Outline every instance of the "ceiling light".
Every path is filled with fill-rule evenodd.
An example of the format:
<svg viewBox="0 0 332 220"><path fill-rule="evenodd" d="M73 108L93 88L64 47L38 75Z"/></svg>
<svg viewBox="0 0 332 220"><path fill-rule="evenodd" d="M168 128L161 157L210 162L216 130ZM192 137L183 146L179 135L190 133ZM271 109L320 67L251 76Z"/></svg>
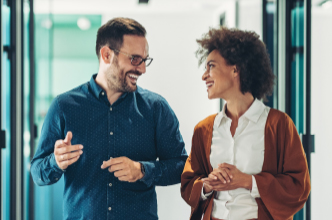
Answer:
<svg viewBox="0 0 332 220"><path fill-rule="evenodd" d="M88 18L82 17L78 19L77 22L78 27L82 30L87 30L91 27L91 23L90 20L86 19Z"/></svg>
<svg viewBox="0 0 332 220"><path fill-rule="evenodd" d="M41 26L44 28L49 29L51 28L53 24L51 20L50 19L46 19L41 22Z"/></svg>

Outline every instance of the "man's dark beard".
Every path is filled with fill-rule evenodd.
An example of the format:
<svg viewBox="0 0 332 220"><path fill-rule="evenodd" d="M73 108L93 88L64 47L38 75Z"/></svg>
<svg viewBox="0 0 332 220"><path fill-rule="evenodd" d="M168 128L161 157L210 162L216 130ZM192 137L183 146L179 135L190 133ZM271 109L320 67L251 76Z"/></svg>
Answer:
<svg viewBox="0 0 332 220"><path fill-rule="evenodd" d="M137 86L134 89L129 86L129 83L131 82L127 82L127 75L131 73L133 74L140 75L141 75L138 71L134 71L134 70L129 71L124 74L123 70L121 70L121 73L115 74L118 76L111 76L113 82L115 82L113 85L109 80L108 83L107 82L109 88L121 92L132 92L136 91ZM114 69L115 71L119 71L120 67L119 66L117 57L116 56L113 60L112 65L114 65ZM124 76L123 79L119 78L123 76Z"/></svg>

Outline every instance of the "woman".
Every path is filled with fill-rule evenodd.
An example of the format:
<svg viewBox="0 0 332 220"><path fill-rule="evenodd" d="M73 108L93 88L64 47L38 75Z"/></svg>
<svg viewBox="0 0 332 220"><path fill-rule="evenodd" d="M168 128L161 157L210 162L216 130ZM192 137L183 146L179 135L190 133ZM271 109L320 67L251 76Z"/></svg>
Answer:
<svg viewBox="0 0 332 220"><path fill-rule="evenodd" d="M206 70L202 77L206 84L209 99L222 98L226 103L220 113L210 116L198 123L194 130L191 153L186 162L181 181L181 194L184 199L191 207L191 220L200 220L204 214L203 220L210 220L229 219L233 220L254 219L264 220L271 219L279 219L284 220L293 219L293 215L302 208L308 197L310 190L310 179L305 154L297 130L289 116L277 110L268 108L259 100L272 93L274 80L268 55L264 44L259 40L259 36L253 32L249 32L232 29L223 28L219 29L212 29L201 39L197 41L201 48L196 52L200 59L200 64L206 59Z"/></svg>

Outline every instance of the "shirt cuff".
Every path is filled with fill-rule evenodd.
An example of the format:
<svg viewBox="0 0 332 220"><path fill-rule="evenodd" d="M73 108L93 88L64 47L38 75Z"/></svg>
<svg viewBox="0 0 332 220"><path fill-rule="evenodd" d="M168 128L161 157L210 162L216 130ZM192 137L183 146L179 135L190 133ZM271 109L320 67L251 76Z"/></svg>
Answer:
<svg viewBox="0 0 332 220"><path fill-rule="evenodd" d="M62 174L66 171L64 170L62 170L58 165L56 162L55 157L53 152L51 155L50 162L51 166L57 173Z"/></svg>
<svg viewBox="0 0 332 220"><path fill-rule="evenodd" d="M201 192L201 197L199 198L203 201L207 199L213 192L214 191L212 191L208 193L204 194L204 182L203 185Z"/></svg>
<svg viewBox="0 0 332 220"><path fill-rule="evenodd" d="M256 181L254 176L252 174L252 186L251 193L250 193L253 198L260 198L260 196L257 185Z"/></svg>
<svg viewBox="0 0 332 220"><path fill-rule="evenodd" d="M141 164L144 168L145 173L143 177L138 181L141 181L145 183L148 187L152 185L153 183L153 169L155 169L155 164L151 162L143 161L137 161L141 163Z"/></svg>

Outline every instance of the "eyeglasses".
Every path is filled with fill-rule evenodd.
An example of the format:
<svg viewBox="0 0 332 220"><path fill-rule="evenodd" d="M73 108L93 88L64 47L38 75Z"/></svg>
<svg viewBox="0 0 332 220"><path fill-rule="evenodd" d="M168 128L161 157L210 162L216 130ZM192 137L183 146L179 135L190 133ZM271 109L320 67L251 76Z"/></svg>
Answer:
<svg viewBox="0 0 332 220"><path fill-rule="evenodd" d="M145 58L140 57L142 56L135 55L131 55L129 54L116 49L114 49L110 47L110 49L119 53L121 53L125 55L131 59L131 64L134 66L138 66L143 62L144 62L146 67L148 67L151 63L153 60L154 59L149 57Z"/></svg>

